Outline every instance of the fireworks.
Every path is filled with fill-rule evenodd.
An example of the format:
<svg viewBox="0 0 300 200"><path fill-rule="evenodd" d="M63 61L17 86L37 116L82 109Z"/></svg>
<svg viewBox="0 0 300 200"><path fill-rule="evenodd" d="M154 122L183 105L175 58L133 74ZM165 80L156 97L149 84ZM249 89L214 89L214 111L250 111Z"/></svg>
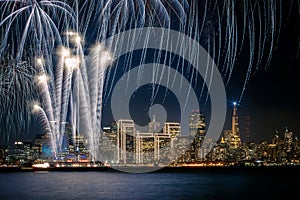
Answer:
<svg viewBox="0 0 300 200"><path fill-rule="evenodd" d="M199 42L208 52L223 75L224 82L228 84L234 70L241 67L237 64L241 55L245 52L243 64L244 74L244 82L241 88L240 101L252 74L261 68L267 68L270 63L273 51L279 39L282 22L282 0L260 1L241 1L227 0L223 1L171 0L117 0L65 1L35 0L22 1L18 0L0 0L0 55L1 59L0 78L0 96L1 100L0 115L2 140L5 144L15 135L29 127L31 116L30 110L40 110L39 115L44 127L50 129L55 146L55 152L60 151L64 134L66 121L72 124L74 136L78 132L87 134L89 149L96 160L99 136L101 130L102 106L109 98L113 90L113 83L118 79L116 67L126 72L130 70L130 65L134 62L144 64L147 59L147 48L150 41L145 38L144 47L140 53L139 60L133 60L134 52L126 53L123 62L113 56L119 49L112 49L108 38L130 29L149 27L160 27L172 29L185 34ZM165 56L163 51L157 49L155 62L167 65L173 62L174 56ZM118 38L118 42L130 49L137 41L130 41L126 38ZM187 49L187 60L193 59L198 49ZM204 88L209 86L203 84L199 97L207 100L209 95L204 93ZM185 52L185 46L183 41L178 40L178 44L171 44ZM143 72L142 67L136 78L137 86L141 80ZM177 61L176 70L191 69L182 67L182 62ZM159 78L154 69L153 74L154 83L159 84ZM39 101L39 106L31 106L28 102ZM156 92L153 86L153 95L150 105L154 102ZM107 68L113 61L115 68ZM135 32L133 38L140 33ZM212 77L202 77L212 80ZM299 6L296 1L292 3ZM206 66L208 71L211 66Z"/></svg>

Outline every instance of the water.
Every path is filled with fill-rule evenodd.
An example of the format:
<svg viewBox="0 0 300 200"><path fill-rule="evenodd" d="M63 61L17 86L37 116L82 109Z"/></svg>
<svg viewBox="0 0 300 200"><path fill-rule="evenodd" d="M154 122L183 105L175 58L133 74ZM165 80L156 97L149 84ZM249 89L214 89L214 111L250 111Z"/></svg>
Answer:
<svg viewBox="0 0 300 200"><path fill-rule="evenodd" d="M32 200L63 200L68 199L77 200L106 199L256 199L287 198L287 195L296 195L299 190L299 169L295 170L285 170L283 169L277 170L246 171L230 169L232 171L215 169L215 170L201 172L197 171L189 172L173 172L151 173L138 174L111 172L107 171L103 172L29 172L7 173L0 173L0 199L3 200L27 199Z"/></svg>

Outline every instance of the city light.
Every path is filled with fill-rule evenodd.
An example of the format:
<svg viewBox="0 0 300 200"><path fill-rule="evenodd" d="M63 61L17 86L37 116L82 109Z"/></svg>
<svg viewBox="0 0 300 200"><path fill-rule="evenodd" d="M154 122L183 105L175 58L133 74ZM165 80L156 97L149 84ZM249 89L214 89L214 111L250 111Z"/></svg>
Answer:
<svg viewBox="0 0 300 200"><path fill-rule="evenodd" d="M48 162L46 163L41 163L33 164L32 167L35 168L50 168L50 164Z"/></svg>

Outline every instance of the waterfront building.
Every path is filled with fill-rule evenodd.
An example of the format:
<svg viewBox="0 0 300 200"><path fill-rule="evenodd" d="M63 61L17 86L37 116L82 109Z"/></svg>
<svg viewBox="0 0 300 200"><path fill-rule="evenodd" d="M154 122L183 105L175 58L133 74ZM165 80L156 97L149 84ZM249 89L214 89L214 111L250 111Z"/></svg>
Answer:
<svg viewBox="0 0 300 200"><path fill-rule="evenodd" d="M76 134L75 139L74 137L74 141L75 151L76 161L86 161L90 159L90 155L88 150L87 147L88 142L84 135L82 134Z"/></svg>
<svg viewBox="0 0 300 200"><path fill-rule="evenodd" d="M121 119L117 121L117 145L118 149L117 154L117 160L120 164L135 163L135 143L135 137L136 131L135 127L134 122L133 120L123 119Z"/></svg>
<svg viewBox="0 0 300 200"><path fill-rule="evenodd" d="M232 125L231 130L225 130L224 133L224 139L229 149L237 149L241 147L241 142L240 133L238 117L237 112L237 103L234 103L232 118Z"/></svg>
<svg viewBox="0 0 300 200"><path fill-rule="evenodd" d="M0 165L5 164L8 162L7 158L8 160L9 150L9 146L7 145L0 145Z"/></svg>
<svg viewBox="0 0 300 200"><path fill-rule="evenodd" d="M286 128L285 132L284 133L284 147L286 152L289 153L291 152L292 148L293 137L293 133Z"/></svg>
<svg viewBox="0 0 300 200"><path fill-rule="evenodd" d="M55 157L53 147L52 138L51 140L51 135L49 134L45 134L41 136L42 153L42 158L46 160L46 159L50 160L54 158Z"/></svg>
<svg viewBox="0 0 300 200"><path fill-rule="evenodd" d="M181 132L180 123L176 122L166 122L164 125L163 132L164 134L168 134L169 135L173 138L175 138L175 137L180 135Z"/></svg>
<svg viewBox="0 0 300 200"><path fill-rule="evenodd" d="M99 144L100 160L105 161L111 164L111 165L115 165L118 162L117 155L119 147L117 145L117 126L115 121L113 122L112 122L111 126L103 127L103 132L100 137L99 142L100 140Z"/></svg>
<svg viewBox="0 0 300 200"><path fill-rule="evenodd" d="M203 142L206 135L206 127L205 118L203 114L198 110L193 110L190 116L189 126L190 130L190 138L192 142L191 143L189 151L189 156L191 161L198 161L202 159L202 155L201 157L202 152L201 147Z"/></svg>

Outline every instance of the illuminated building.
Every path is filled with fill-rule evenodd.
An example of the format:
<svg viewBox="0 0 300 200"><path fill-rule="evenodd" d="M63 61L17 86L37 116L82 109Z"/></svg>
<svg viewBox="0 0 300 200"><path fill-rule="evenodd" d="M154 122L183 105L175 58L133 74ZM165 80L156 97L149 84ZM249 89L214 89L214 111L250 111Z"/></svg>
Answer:
<svg viewBox="0 0 300 200"><path fill-rule="evenodd" d="M20 163L24 162L25 158L24 150L24 146L23 142L18 140L19 141L15 141L13 146L12 155L13 159L18 162Z"/></svg>
<svg viewBox="0 0 300 200"><path fill-rule="evenodd" d="M62 141L62 145L61 149L58 153L57 157L61 159L61 160L66 159L68 160L71 156L75 157L75 147L73 143L73 129L71 124L66 122L60 124L64 125L64 133Z"/></svg>
<svg viewBox="0 0 300 200"><path fill-rule="evenodd" d="M117 121L117 140L118 144L117 159L121 164L134 163L135 161L135 157L134 153L135 149L134 147L135 133L136 132L133 120L123 119L121 119Z"/></svg>
<svg viewBox="0 0 300 200"><path fill-rule="evenodd" d="M51 135L49 134L44 134L42 137L42 158L45 159L52 159L54 158L52 142Z"/></svg>
<svg viewBox="0 0 300 200"><path fill-rule="evenodd" d="M293 133L291 132L286 128L285 132L284 133L284 146L285 150L287 153L291 152L292 143L293 141L292 142Z"/></svg>
<svg viewBox="0 0 300 200"><path fill-rule="evenodd" d="M34 141L32 148L33 152L33 156L35 160L37 159L41 159L42 157L42 137L43 135L41 134L37 134Z"/></svg>
<svg viewBox="0 0 300 200"><path fill-rule="evenodd" d="M189 162L190 160L190 153L189 151L190 147L191 139L189 135L181 135L173 139L173 159L177 157L176 162L180 163Z"/></svg>
<svg viewBox="0 0 300 200"><path fill-rule="evenodd" d="M239 147L241 144L240 133L238 120L237 111L237 103L234 103L234 107L232 119L232 137L233 137L231 142L231 146L233 146L235 148Z"/></svg>
<svg viewBox="0 0 300 200"><path fill-rule="evenodd" d="M169 134L159 133L143 133L137 132L136 135L136 155L136 163L139 164L167 164L170 162L171 158L172 149L171 148L172 139Z"/></svg>
<svg viewBox="0 0 300 200"><path fill-rule="evenodd" d="M75 138L74 139L75 147L76 145L75 153L77 161L86 160L90 159L89 158L89 153L86 147L87 145L87 139L83 136L85 135L80 134L76 134Z"/></svg>
<svg viewBox="0 0 300 200"><path fill-rule="evenodd" d="M164 124L163 133L170 135L172 138L176 138L175 137L180 135L180 123L176 122L167 122Z"/></svg>
<svg viewBox="0 0 300 200"><path fill-rule="evenodd" d="M0 164L6 163L8 159L9 151L9 146L5 145L0 145Z"/></svg>
<svg viewBox="0 0 300 200"><path fill-rule="evenodd" d="M202 143L204 140L206 133L206 127L204 115L198 110L193 110L191 114L189 124L191 140L192 140L191 146L189 152L191 161L196 161L201 159L201 151L200 153Z"/></svg>
<svg viewBox="0 0 300 200"><path fill-rule="evenodd" d="M110 163L112 165L116 164L118 160L117 159L118 148L117 143L117 124L114 120L110 126L103 127L103 133L100 137L99 148L101 157L100 160L106 161Z"/></svg>
<svg viewBox="0 0 300 200"><path fill-rule="evenodd" d="M189 126L190 130L190 135L194 137L197 135L198 135L202 138L200 139L203 140L205 136L206 132L206 127L204 115L198 110L193 110L190 116Z"/></svg>
<svg viewBox="0 0 300 200"><path fill-rule="evenodd" d="M240 131L239 126L238 118L237 113L237 104L238 103L234 102L234 106L232 118L232 126L231 130L225 130L224 133L224 138L227 144L230 149L236 149L240 147L241 145Z"/></svg>

